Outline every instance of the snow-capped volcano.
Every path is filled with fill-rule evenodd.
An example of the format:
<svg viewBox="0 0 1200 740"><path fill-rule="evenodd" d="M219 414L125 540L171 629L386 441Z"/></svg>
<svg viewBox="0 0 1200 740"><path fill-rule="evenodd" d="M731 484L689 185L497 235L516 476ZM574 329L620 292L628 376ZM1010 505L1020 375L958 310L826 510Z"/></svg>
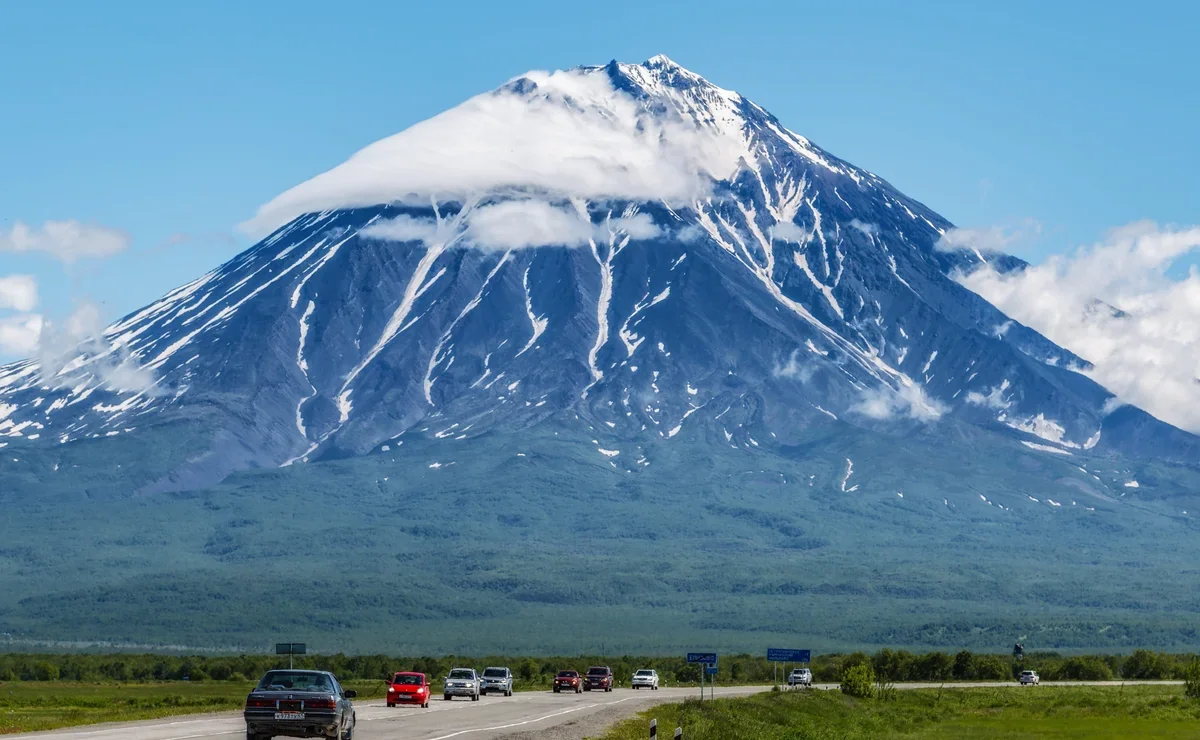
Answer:
<svg viewBox="0 0 1200 740"><path fill-rule="evenodd" d="M1047 454L1146 453L1194 457L1195 439L1130 408L1107 416L1110 393L1068 368L1084 362L1007 317L948 276L988 259L1010 269L1021 264L1012 258L936 249L950 223L872 173L849 165L789 130L759 106L659 56L639 65L618 64L526 75L381 142L264 205L249 226L274 232L237 258L122 320L50 371L33 360L0 368L0 439L48 444L152 430L180 419L203 426L209 445L163 471L157 487L191 487L216 482L233 470L368 453L409 433L452 441L491 432L510 434L548 420L578 419L601 436L629 441L691 434L717 445L784 446L813 427L972 426ZM154 375L153 387L114 386L111 370L133 365Z"/></svg>

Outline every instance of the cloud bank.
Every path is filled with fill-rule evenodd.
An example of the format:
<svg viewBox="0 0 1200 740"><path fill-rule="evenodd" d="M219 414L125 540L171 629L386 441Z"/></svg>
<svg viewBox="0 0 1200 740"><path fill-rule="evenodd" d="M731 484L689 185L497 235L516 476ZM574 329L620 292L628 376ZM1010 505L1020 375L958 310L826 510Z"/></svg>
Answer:
<svg viewBox="0 0 1200 740"><path fill-rule="evenodd" d="M125 232L100 225L86 224L73 220L61 221L47 221L39 228L31 227L19 221L6 233L0 230L0 252L37 252L47 254L68 264L84 258L108 257L125 250L130 244L130 237Z"/></svg>
<svg viewBox="0 0 1200 740"><path fill-rule="evenodd" d="M243 228L252 233L264 233L304 213L328 209L379 204L414 199L465 200L474 194L510 189L548 193L560 198L686 200L707 192L711 180L728 177L747 154L740 139L721 135L716 127L700 127L671 112L650 114L634 96L614 88L607 74L598 69L530 73L496 90L472 98L456 107L364 148L344 163L284 193L263 206Z"/></svg>
<svg viewBox="0 0 1200 740"><path fill-rule="evenodd" d="M11 309L21 312L30 312L37 306L37 281L32 275L11 275L9 276L0 276L0 309Z"/></svg>
<svg viewBox="0 0 1200 740"><path fill-rule="evenodd" d="M1001 274L986 265L956 279L1012 318L1037 330L1052 341L1094 364L1087 374L1125 402L1138 406L1160 419L1193 432L1200 432L1200 299L1200 274L1194 266L1179 278L1173 268L1200 248L1200 227L1162 228L1151 222L1138 222L1113 231L1105 241L1014 273Z"/></svg>
<svg viewBox="0 0 1200 740"><path fill-rule="evenodd" d="M101 383L103 388L116 392L158 393L153 372L141 366L125 346L112 344L103 334L104 325L98 306L89 302L83 302L61 323L41 319L36 347L36 355L42 382L48 386L56 388L74 385L77 373L90 374Z"/></svg>
<svg viewBox="0 0 1200 740"><path fill-rule="evenodd" d="M440 225L433 219L416 218L406 215L373 224L362 232L364 236L394 241L446 242L458 236L460 244L486 250L511 250L550 246L577 247L587 245L590 240L607 241L610 232L626 234L636 240L650 239L662 233L648 214L640 213L630 216L609 218L596 223L589 221L575 208L559 207L543 200L531 199L517 199L482 206L471 211L464 220L465 227L461 234L451 233L447 221Z"/></svg>

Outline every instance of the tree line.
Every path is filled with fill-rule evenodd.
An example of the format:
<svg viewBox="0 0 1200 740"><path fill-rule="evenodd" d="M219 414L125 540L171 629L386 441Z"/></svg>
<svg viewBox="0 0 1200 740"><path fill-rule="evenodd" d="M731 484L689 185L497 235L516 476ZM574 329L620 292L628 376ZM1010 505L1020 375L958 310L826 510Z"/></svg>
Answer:
<svg viewBox="0 0 1200 740"><path fill-rule="evenodd" d="M809 666L817 683L839 683L852 666L869 665L874 675L890 681L992 681L1012 679L1024 670L1037 670L1043 680L1182 679L1196 655L1137 650L1128 655L1086 655L1066 656L1052 652L1032 652L1021 657L965 651L916 653L884 649L870 655L864 652L817 655ZM185 681L256 681L268 670L288 666L287 656L252 654L232 656L183 656L156 654L68 654L0 653L0 682L24 681L131 682ZM295 655L295 667L330 671L343 680L383 681L397 671L420 671L439 681L454 667L509 666L519 683L529 686L549 686L559 669L584 671L593 664L611 666L618 682L627 685L634 671L647 667L657 670L665 685L693 685L699 681L699 668L681 657L645 656L584 656L533 657L491 656L395 657L387 655ZM769 663L764 657L745 654L720 657L717 682L727 684L771 683L777 676L783 681L789 668L798 666Z"/></svg>

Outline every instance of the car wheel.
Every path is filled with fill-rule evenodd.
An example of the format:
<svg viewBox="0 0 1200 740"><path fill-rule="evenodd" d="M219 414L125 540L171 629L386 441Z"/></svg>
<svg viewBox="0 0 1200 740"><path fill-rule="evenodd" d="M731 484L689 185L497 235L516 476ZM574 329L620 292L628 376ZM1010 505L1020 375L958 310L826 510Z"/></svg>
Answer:
<svg viewBox="0 0 1200 740"><path fill-rule="evenodd" d="M474 694L471 698L472 701L478 701L480 697L479 693L475 695Z"/></svg>
<svg viewBox="0 0 1200 740"><path fill-rule="evenodd" d="M481 695L485 695L487 694L487 690L482 690L478 693Z"/></svg>
<svg viewBox="0 0 1200 740"><path fill-rule="evenodd" d="M556 686L552 689L552 693L559 693L560 691L560 689Z"/></svg>
<svg viewBox="0 0 1200 740"><path fill-rule="evenodd" d="M443 696L445 701L450 701L452 697L448 694L447 694Z"/></svg>
<svg viewBox="0 0 1200 740"><path fill-rule="evenodd" d="M390 702L385 705L390 708L394 708L396 706L395 703L392 703Z"/></svg>
<svg viewBox="0 0 1200 740"><path fill-rule="evenodd" d="M423 706L421 707L426 709L429 708L429 702L427 701L420 706Z"/></svg>

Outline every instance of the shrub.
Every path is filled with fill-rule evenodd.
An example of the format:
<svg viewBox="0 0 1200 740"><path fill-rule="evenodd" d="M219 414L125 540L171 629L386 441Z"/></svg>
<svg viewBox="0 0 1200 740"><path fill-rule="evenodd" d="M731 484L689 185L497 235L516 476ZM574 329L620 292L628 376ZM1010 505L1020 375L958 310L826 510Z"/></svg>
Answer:
<svg viewBox="0 0 1200 740"><path fill-rule="evenodd" d="M1108 680L1112 678L1112 672L1108 664L1094 656L1080 656L1067 659L1062 665L1060 672L1062 678L1068 680Z"/></svg>
<svg viewBox="0 0 1200 740"><path fill-rule="evenodd" d="M860 663L851 667L844 671L840 689L844 694L859 698L869 698L874 694L875 672L869 663Z"/></svg>
<svg viewBox="0 0 1200 740"><path fill-rule="evenodd" d="M1185 695L1190 698L1195 699L1200 699L1200 659L1193 659L1184 670L1183 675L1185 686Z"/></svg>
<svg viewBox="0 0 1200 740"><path fill-rule="evenodd" d="M971 677L978 680L1006 680L1013 677L1009 663L998 655L982 655L975 657L972 662Z"/></svg>
<svg viewBox="0 0 1200 740"><path fill-rule="evenodd" d="M1166 679L1171 677L1173 667L1172 662L1168 656L1145 650L1135 650L1124 662L1121 669L1122 676L1126 678L1144 680L1157 680Z"/></svg>

